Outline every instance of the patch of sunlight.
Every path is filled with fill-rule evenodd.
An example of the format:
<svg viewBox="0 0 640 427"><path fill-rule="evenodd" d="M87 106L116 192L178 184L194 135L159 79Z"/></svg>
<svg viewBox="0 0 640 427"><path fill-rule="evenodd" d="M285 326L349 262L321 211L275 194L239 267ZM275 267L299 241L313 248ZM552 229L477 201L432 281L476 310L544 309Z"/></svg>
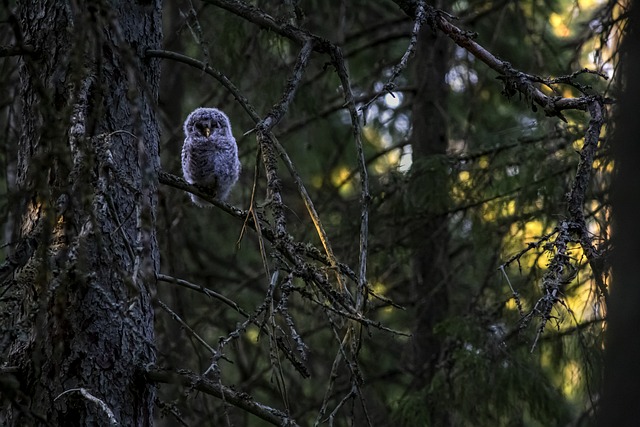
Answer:
<svg viewBox="0 0 640 427"><path fill-rule="evenodd" d="M331 174L331 181L334 186L339 189L339 193L343 196L348 196L354 193L353 177L350 170L344 166L340 166L342 167L335 168Z"/></svg>
<svg viewBox="0 0 640 427"><path fill-rule="evenodd" d="M546 269L550 261L552 256L549 252L545 254L541 254L541 255L537 257L536 265L541 269Z"/></svg>
<svg viewBox="0 0 640 427"><path fill-rule="evenodd" d="M503 246L504 244L504 256L509 257L515 253L521 251L529 243L538 241L541 236L549 232L551 229L544 226L542 222L534 220L524 223L524 225L520 222L515 222L511 224L509 234L504 237ZM547 254L541 254L542 249L529 251L521 255L520 262L521 268L531 268L535 266L544 270L547 266L550 259ZM515 203L512 207L508 206L503 209L508 212L511 208L515 210Z"/></svg>
<svg viewBox="0 0 640 427"><path fill-rule="evenodd" d="M247 328L245 335L247 339L250 343L258 343L260 332L259 328L254 325L252 325Z"/></svg>
<svg viewBox="0 0 640 427"><path fill-rule="evenodd" d="M573 149L576 151L581 151L584 144L584 138L581 138L576 140L572 143Z"/></svg>
<svg viewBox="0 0 640 427"><path fill-rule="evenodd" d="M601 0L578 0L578 7L581 9L589 9L594 7L603 3L603 1Z"/></svg>
<svg viewBox="0 0 640 427"><path fill-rule="evenodd" d="M549 22L552 28L555 35L559 37L567 37L571 35L571 31L568 26L567 26L563 17L557 13L553 12L549 17Z"/></svg>
<svg viewBox="0 0 640 427"><path fill-rule="evenodd" d="M516 208L516 204L515 200L510 200L502 209L502 216L512 216L515 214Z"/></svg>
<svg viewBox="0 0 640 427"><path fill-rule="evenodd" d="M579 392L579 387L581 383L582 375L581 367L577 362L573 361L569 361L562 369L562 382L561 386L564 395L570 398L575 398Z"/></svg>
<svg viewBox="0 0 640 427"><path fill-rule="evenodd" d="M451 188L450 193L453 200L457 202L462 202L467 199L466 190L472 187L472 183L471 176L469 171L460 171L458 174L458 179Z"/></svg>
<svg viewBox="0 0 640 427"><path fill-rule="evenodd" d="M538 220L533 220L525 223L524 234L524 239L529 240L536 240L546 232L545 228L542 222Z"/></svg>
<svg viewBox="0 0 640 427"><path fill-rule="evenodd" d="M464 190L459 186L458 185L454 185L450 190L450 194L453 201L458 202L462 202L467 199L466 198L466 194Z"/></svg>
<svg viewBox="0 0 640 427"><path fill-rule="evenodd" d="M604 162L603 163L602 159L596 158L593 162L593 169L600 169L602 166Z"/></svg>
<svg viewBox="0 0 640 427"><path fill-rule="evenodd" d="M489 164L489 161L488 156L483 156L479 158L478 163L479 168L484 169L488 168Z"/></svg>
<svg viewBox="0 0 640 427"><path fill-rule="evenodd" d="M515 200L511 200L505 203L500 201L496 201L485 203L482 209L482 216L484 221L489 222L495 221L496 219L508 217L514 215L516 207Z"/></svg>
<svg viewBox="0 0 640 427"><path fill-rule="evenodd" d="M375 128L372 126L367 125L362 128L362 134L366 140L377 146L376 141L378 141L379 137L379 135Z"/></svg>
<svg viewBox="0 0 640 427"><path fill-rule="evenodd" d="M374 171L379 174L383 174L395 169L398 165L400 161L401 155L401 150L397 149L389 152L377 159L373 166Z"/></svg>
<svg viewBox="0 0 640 427"><path fill-rule="evenodd" d="M514 298L510 298L505 304L505 308L508 310L512 311L516 311L518 309L517 304Z"/></svg>
<svg viewBox="0 0 640 427"><path fill-rule="evenodd" d="M482 217L485 222L495 222L498 216L497 214L497 210L496 203L494 202L490 202L484 204L481 211L482 211Z"/></svg>
<svg viewBox="0 0 640 427"><path fill-rule="evenodd" d="M323 183L323 178L322 176L318 174L319 175L314 175L311 179L311 186L317 189L321 188Z"/></svg>
<svg viewBox="0 0 640 427"><path fill-rule="evenodd" d="M612 160L610 160L607 164L605 168L605 171L608 173L612 173L614 169L614 161Z"/></svg>
<svg viewBox="0 0 640 427"><path fill-rule="evenodd" d="M386 285L384 283L380 282L376 282L371 286L371 290L376 294L379 295L383 295L386 293L387 289Z"/></svg>

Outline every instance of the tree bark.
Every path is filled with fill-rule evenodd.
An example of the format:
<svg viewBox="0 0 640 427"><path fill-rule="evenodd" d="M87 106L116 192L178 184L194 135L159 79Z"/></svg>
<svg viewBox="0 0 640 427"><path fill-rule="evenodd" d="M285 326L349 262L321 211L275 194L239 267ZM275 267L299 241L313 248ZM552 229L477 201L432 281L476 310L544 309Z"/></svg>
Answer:
<svg viewBox="0 0 640 427"><path fill-rule="evenodd" d="M605 357L605 375L602 404L599 411L598 426L636 426L640 417L640 342L637 338L637 330L640 323L640 288L636 265L639 253L640 229L638 222L640 215L640 202L637 196L640 180L637 168L640 149L637 142L640 126L637 116L640 105L640 82L637 77L640 72L640 58L636 55L640 48L640 6L636 1L631 8L629 24L630 32L624 37L622 57L624 88L617 111L617 123L612 145L617 172L612 185L613 234L614 252L612 259L612 281L610 302L607 312L607 322Z"/></svg>
<svg viewBox="0 0 640 427"><path fill-rule="evenodd" d="M23 58L21 67L22 131L19 143L17 187L23 203L19 239L27 254L10 277L10 296L0 309L12 309L12 342L9 349L2 348L14 388L0 415L1 425L62 425L67 426L152 425L154 389L145 382L140 372L155 361L152 297L159 260L155 231L156 179L159 162L158 149L159 129L154 113L159 79L159 65L156 60L143 60L145 50L159 48L161 41L161 0L62 1L46 0L35 2L24 0L18 6L20 20L18 42L33 46L34 54Z"/></svg>
<svg viewBox="0 0 640 427"><path fill-rule="evenodd" d="M447 132L446 103L448 90L445 83L445 76L449 59L449 42L444 36L436 36L430 27L424 25L421 31L416 48L417 91L413 100L411 145L413 153L410 188L410 197L414 202L412 207L417 217L412 243L413 251L413 289L416 300L416 320L413 335L416 387L421 388L429 384L434 374L435 366L440 355L441 347L440 340L434 336L433 328L446 316L448 308L448 297L449 265L447 216L442 214L448 204L448 168L445 155L448 145Z"/></svg>

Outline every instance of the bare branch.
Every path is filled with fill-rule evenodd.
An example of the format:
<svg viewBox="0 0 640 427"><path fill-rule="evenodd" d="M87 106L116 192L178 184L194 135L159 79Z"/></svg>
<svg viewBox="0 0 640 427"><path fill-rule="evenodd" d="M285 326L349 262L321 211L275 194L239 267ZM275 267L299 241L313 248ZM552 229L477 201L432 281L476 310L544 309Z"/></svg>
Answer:
<svg viewBox="0 0 640 427"><path fill-rule="evenodd" d="M361 215L361 220L359 246L359 257L358 292L356 302L356 309L360 311L364 310L368 294L367 287L367 269L368 247L369 221L369 208L371 197L369 190L369 182L366 159L364 153L361 132L361 127L350 82L348 73L341 49L335 46L330 53L333 64L341 81L346 104L351 117L352 129L356 146L358 163L361 182L361 193L360 197Z"/></svg>
<svg viewBox="0 0 640 427"><path fill-rule="evenodd" d="M224 74L205 63L185 55L179 53L163 50L156 50L150 49L145 52L146 57L152 57L169 59L189 65L202 71L218 80L225 88L230 91L239 103L255 122L259 121L260 118L253 107L249 104L247 99L241 94L239 90Z"/></svg>
<svg viewBox="0 0 640 427"><path fill-rule="evenodd" d="M538 77L515 70L510 63L500 59L474 40L476 34L461 29L449 22L450 15L440 11L430 6L426 6L427 20L459 45L495 71L499 73L499 77L505 85L505 92L509 97L515 91L519 92L524 95L527 100L531 100L542 107L547 116L556 116L566 121L561 111L569 109L587 110L589 104L599 97L593 96L586 96L575 98L566 98L559 96L547 96L533 83L543 81ZM423 1L399 0L394 0L408 15L414 16L418 7Z"/></svg>
<svg viewBox="0 0 640 427"><path fill-rule="evenodd" d="M256 416L274 425L281 426L295 427L299 424L287 414L281 411L258 402L249 394L222 385L208 379L185 370L173 371L163 370L155 368L149 370L144 373L145 378L150 382L159 383L163 383L180 384L186 387L190 387L209 395L222 399L227 403L239 408Z"/></svg>

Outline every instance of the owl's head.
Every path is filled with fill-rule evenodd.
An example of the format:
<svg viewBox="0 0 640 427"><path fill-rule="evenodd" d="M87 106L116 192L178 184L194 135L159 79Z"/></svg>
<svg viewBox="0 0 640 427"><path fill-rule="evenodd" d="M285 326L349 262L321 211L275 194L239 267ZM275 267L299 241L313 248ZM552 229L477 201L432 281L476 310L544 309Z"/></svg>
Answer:
<svg viewBox="0 0 640 427"><path fill-rule="evenodd" d="M218 135L231 136L231 127L228 117L221 111L215 108L198 108L189 114L184 124L185 137L192 137L196 136L208 138L213 135Z"/></svg>

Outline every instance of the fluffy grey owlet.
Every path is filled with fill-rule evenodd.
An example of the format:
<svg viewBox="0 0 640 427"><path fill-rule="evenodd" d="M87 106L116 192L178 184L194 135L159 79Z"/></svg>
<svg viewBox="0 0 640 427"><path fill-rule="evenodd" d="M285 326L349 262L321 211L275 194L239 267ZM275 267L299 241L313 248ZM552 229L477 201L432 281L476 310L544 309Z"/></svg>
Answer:
<svg viewBox="0 0 640 427"><path fill-rule="evenodd" d="M224 200L237 180L241 169L236 142L232 134L229 118L221 111L215 108L198 108L189 115L184 124L185 139L182 151L182 166L184 179L189 183L212 187L218 199ZM194 203L201 207L211 206L209 203L192 194L191 198Z"/></svg>

